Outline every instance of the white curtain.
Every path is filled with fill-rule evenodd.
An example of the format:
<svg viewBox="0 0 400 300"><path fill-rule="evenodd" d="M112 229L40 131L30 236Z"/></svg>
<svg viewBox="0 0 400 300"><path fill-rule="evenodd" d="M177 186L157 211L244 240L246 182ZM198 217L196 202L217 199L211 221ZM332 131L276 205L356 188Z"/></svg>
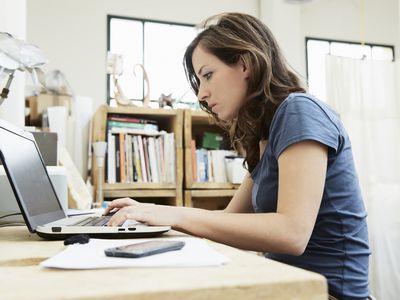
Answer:
<svg viewBox="0 0 400 300"><path fill-rule="evenodd" d="M372 294L379 300L395 300L400 299L400 96L400 69L398 63L392 62L353 59L331 56L327 55L326 61L327 102L339 113L352 142L353 152L365 203L368 213L368 221L372 254L370 258L370 285Z"/></svg>

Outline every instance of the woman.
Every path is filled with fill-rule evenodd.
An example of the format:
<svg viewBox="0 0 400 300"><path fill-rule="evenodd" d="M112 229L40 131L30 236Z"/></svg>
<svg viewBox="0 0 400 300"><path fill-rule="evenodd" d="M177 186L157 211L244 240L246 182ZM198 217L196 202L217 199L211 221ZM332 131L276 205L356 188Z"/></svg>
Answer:
<svg viewBox="0 0 400 300"><path fill-rule="evenodd" d="M108 224L117 226L130 218L153 225L170 225L175 229L243 249L263 252L269 258L323 274L328 281L330 295L339 299L368 299L368 262L369 252L366 214L354 166L350 142L337 114L326 105L305 92L296 74L290 70L272 34L266 26L257 19L246 14L232 13L220 15L206 21L205 28L187 48L184 58L184 64L188 79L203 108L212 115L230 134L232 145L238 145L245 150L245 160L249 173L225 210L215 211L183 207L174 207L140 203L128 198L118 199L111 202L105 212L118 209Z"/></svg>

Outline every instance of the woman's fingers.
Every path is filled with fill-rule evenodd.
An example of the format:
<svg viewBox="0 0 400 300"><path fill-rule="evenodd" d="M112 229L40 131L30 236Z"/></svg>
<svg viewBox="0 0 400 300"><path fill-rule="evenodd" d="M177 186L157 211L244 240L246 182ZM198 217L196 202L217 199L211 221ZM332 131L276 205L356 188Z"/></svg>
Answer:
<svg viewBox="0 0 400 300"><path fill-rule="evenodd" d="M118 226L124 223L130 216L131 215L129 211L132 210L132 207L124 207L120 209L110 218L110 219L107 225L110 226Z"/></svg>
<svg viewBox="0 0 400 300"><path fill-rule="evenodd" d="M108 203L108 205L105 210L104 213L104 215L109 214L111 210L115 209L119 209L126 206L133 205L137 203L136 201L130 198L121 198L112 201Z"/></svg>

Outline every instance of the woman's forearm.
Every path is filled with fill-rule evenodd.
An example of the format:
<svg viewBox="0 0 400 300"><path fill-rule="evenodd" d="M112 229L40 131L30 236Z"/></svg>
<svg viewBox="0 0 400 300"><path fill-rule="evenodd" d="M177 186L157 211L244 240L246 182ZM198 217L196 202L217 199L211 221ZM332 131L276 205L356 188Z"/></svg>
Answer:
<svg viewBox="0 0 400 300"><path fill-rule="evenodd" d="M177 223L172 225L174 228L188 233L239 248L253 251L285 253L295 255L300 255L304 250L309 238L306 233L300 231L294 223L287 216L277 213L264 213L260 214L248 213L229 213L221 211L211 211L202 209L188 208L178 208L181 209L180 217Z"/></svg>

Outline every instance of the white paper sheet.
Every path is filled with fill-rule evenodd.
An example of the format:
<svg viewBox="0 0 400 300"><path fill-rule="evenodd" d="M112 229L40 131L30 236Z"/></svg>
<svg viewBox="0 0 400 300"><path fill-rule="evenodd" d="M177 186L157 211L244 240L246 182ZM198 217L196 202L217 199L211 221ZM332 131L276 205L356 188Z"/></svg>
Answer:
<svg viewBox="0 0 400 300"><path fill-rule="evenodd" d="M206 241L198 238L189 237L185 238L166 238L166 240L177 240L185 242L185 246L180 250L167 252L140 258L127 258L107 257L103 252L107 248L136 243L151 239L131 239L117 240L91 239L88 244L76 244L68 246L65 250L41 263L42 267L68 269L88 269L111 268L142 267L190 267L219 266L227 263L229 259L216 251L209 246Z"/></svg>
<svg viewBox="0 0 400 300"><path fill-rule="evenodd" d="M64 106L53 106L47 108L48 114L49 124L49 128L51 132L56 132L58 136L58 148L61 147L66 147L67 129L67 108Z"/></svg>

